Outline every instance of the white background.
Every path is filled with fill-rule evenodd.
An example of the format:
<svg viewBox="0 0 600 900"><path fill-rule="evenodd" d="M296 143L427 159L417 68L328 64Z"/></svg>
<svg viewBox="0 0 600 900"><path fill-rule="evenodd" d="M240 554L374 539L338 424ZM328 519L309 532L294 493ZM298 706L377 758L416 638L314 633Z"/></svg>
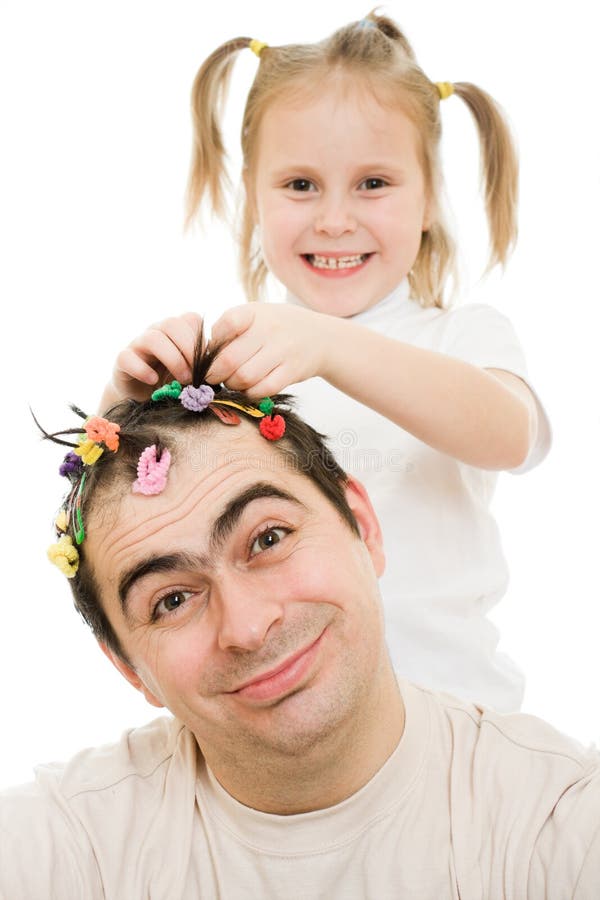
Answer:
<svg viewBox="0 0 600 900"><path fill-rule="evenodd" d="M122 728L144 722L156 714L111 668L72 608L66 580L44 559L53 517L65 485L55 472L62 453L39 442L27 409L30 403L48 428L72 424L67 400L92 411L117 351L151 321L192 308L214 321L220 310L242 302L231 239L220 225L183 237L183 198L190 150L189 89L200 61L222 41L243 34L274 44L320 39L343 23L368 13L368 3L306 0L297 5L271 2L208 4L183 0L127 0L34 2L5 0L0 24L2 105L2 291L4 368L2 443L3 546L0 633L1 718L0 785L28 779L33 763L69 756L82 746L116 739ZM600 402L597 371L599 161L597 47L589 4L415 0L386 6L412 40L421 64L433 80L471 80L490 91L506 108L518 137L522 168L520 244L505 276L478 282L485 251L483 220L477 193L478 149L468 113L456 97L443 104L445 170L467 268L465 298L494 303L513 320L525 346L533 380L545 402L556 430L553 452L543 466L522 478L501 476L496 509L512 574L511 589L497 616L505 648L524 668L528 681L525 707L586 742L600 742L597 528ZM227 122L234 162L243 97L258 61L245 51L237 64Z"/></svg>

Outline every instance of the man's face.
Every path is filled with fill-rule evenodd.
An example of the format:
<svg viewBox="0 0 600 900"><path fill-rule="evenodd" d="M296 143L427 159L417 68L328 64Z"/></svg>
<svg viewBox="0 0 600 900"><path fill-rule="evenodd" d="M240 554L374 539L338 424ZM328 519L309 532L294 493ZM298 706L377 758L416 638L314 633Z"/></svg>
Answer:
<svg viewBox="0 0 600 900"><path fill-rule="evenodd" d="M151 498L128 492L115 507L89 521L86 551L101 589L102 603L133 668L112 657L119 670L154 704L164 706L191 728L207 758L259 751L302 752L367 704L375 677L386 659L376 579L383 569L380 531L368 500L358 485L350 485L347 496L362 532L361 540L306 475L285 468L281 454L247 422L233 429L216 425L191 437L180 447L164 492Z"/></svg>

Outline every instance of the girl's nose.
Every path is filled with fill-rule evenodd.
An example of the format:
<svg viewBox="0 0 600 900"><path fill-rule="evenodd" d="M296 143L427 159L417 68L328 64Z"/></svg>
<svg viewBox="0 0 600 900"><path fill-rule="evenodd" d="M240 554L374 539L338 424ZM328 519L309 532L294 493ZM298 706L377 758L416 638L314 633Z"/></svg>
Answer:
<svg viewBox="0 0 600 900"><path fill-rule="evenodd" d="M349 204L342 200L337 200L331 199L320 204L315 220L315 232L336 238L348 233L354 233L357 227L357 223Z"/></svg>

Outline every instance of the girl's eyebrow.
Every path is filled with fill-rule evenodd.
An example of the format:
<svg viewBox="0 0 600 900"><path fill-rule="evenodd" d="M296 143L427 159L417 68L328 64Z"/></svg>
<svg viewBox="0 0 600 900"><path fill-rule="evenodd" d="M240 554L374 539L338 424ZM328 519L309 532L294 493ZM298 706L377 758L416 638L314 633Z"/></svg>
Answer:
<svg viewBox="0 0 600 900"><path fill-rule="evenodd" d="M156 573L188 570L197 568L206 569L210 567L212 558L218 553L226 539L232 532L248 505L257 500L267 498L274 498L292 503L305 509L305 505L295 497L277 486L267 482L260 482L247 488L232 498L212 524L209 537L209 555L192 553L183 551L157 556L153 555L139 561L120 575L117 592L122 611L126 620L130 621L130 593L135 584L144 578Z"/></svg>

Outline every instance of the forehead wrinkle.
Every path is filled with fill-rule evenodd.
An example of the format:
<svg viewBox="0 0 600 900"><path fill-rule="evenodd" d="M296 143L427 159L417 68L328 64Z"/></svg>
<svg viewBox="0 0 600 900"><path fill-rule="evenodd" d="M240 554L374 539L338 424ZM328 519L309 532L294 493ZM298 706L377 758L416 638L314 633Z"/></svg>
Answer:
<svg viewBox="0 0 600 900"><path fill-rule="evenodd" d="M122 538L126 538L125 543L114 552L113 565L117 565L121 558L139 544L148 540L164 529L184 518L193 510L199 501L198 494L204 494L208 496L213 489L212 481L218 479L217 487L221 485L234 476L242 473L238 466L224 478L220 471L232 462L226 460L215 468L207 478L192 487L182 499L180 491L168 509L163 512L155 514L151 519L147 519L132 527L131 522L125 519L120 529L110 529L100 540L99 550L102 551L103 545L109 543L113 548ZM151 502L153 498L136 498L136 505ZM134 516L133 511L129 519ZM181 488L185 487L182 481Z"/></svg>

